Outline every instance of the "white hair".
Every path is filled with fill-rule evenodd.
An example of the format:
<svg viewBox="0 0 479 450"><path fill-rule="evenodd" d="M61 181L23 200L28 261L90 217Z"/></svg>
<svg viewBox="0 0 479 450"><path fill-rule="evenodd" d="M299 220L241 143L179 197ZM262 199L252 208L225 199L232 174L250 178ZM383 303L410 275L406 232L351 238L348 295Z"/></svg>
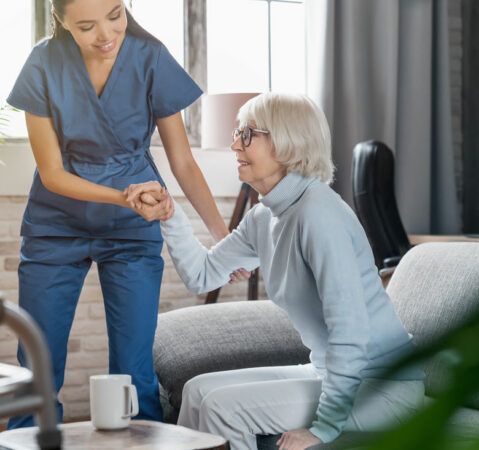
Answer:
<svg viewBox="0 0 479 450"><path fill-rule="evenodd" d="M252 98L241 107L238 113L239 127L248 125L269 131L277 161L286 167L288 172L297 172L306 177L315 177L328 184L333 181L334 167L331 154L331 140L329 127L324 113L311 99L304 95L272 93L265 93Z"/></svg>

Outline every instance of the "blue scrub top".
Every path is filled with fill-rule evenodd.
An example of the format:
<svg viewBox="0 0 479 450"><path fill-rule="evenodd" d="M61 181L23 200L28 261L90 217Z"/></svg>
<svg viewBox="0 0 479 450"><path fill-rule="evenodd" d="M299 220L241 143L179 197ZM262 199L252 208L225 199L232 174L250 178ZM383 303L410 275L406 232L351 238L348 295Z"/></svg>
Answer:
<svg viewBox="0 0 479 450"><path fill-rule="evenodd" d="M21 72L7 101L12 106L38 116L51 117L59 140L65 170L92 182L122 190L131 184L157 180L163 183L149 152L151 137L156 125L155 120L176 113L192 103L202 94L201 90L159 41L134 36L127 32L103 92L98 97L92 84L78 46L70 35L63 39L48 38L34 47ZM21 236L61 236L153 240L162 240L158 221L150 223L130 209L113 205L79 201L49 192L43 185L36 171L21 229Z"/></svg>

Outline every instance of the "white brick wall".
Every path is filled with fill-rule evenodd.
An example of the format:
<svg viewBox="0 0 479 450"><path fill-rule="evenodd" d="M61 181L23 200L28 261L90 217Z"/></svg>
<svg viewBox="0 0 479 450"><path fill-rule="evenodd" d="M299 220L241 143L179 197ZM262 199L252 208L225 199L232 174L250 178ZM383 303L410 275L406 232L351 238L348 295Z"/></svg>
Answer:
<svg viewBox="0 0 479 450"><path fill-rule="evenodd" d="M96 266L93 266L86 278L84 286L77 309L70 337L65 382L60 395L64 406L66 420L73 420L86 417L89 413L88 390L89 375L107 373L108 367L108 355L105 319ZM26 201L25 197L0 197L0 289L7 299L17 303L18 299L18 284L16 271L18 266L19 236L20 221ZM195 296L187 291L175 271L165 247L164 254L165 268L161 293L160 312L203 303L205 296ZM17 343L16 336L4 326L0 326L0 362L16 364L16 351ZM191 218L196 234L205 245L209 245L213 242L201 220L184 198L177 198ZM221 290L220 301L246 300L247 284L245 282L237 285L228 285ZM217 198L217 204L227 224L234 207L234 198ZM264 289L260 285L260 296L265 297Z"/></svg>

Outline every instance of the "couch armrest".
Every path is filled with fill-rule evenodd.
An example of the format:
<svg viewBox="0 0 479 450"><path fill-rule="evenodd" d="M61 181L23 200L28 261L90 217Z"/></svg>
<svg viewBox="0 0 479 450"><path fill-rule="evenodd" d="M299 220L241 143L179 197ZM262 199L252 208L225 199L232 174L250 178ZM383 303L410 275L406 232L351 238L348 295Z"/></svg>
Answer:
<svg viewBox="0 0 479 450"><path fill-rule="evenodd" d="M268 299L259 301L243 301L194 306L163 313L158 316L158 323L153 352L155 369L162 387L168 392L169 402L175 409L179 410L183 385L191 378L202 373L251 367L300 364L309 362L309 350L303 346L298 333L294 329L285 313Z"/></svg>

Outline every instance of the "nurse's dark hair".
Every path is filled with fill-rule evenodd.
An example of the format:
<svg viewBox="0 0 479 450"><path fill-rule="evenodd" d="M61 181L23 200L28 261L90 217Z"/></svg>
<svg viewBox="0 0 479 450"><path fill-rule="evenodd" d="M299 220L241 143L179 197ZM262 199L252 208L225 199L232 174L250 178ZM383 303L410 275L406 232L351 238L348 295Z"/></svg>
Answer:
<svg viewBox="0 0 479 450"><path fill-rule="evenodd" d="M61 21L63 19L65 12L65 7L69 4L74 2L76 0L50 0L52 6L53 28L53 37L59 39L63 39L69 35L70 33L62 26ZM125 8L128 23L126 31L135 36L158 42L160 42L157 38L144 29L134 18L128 9L129 8Z"/></svg>

